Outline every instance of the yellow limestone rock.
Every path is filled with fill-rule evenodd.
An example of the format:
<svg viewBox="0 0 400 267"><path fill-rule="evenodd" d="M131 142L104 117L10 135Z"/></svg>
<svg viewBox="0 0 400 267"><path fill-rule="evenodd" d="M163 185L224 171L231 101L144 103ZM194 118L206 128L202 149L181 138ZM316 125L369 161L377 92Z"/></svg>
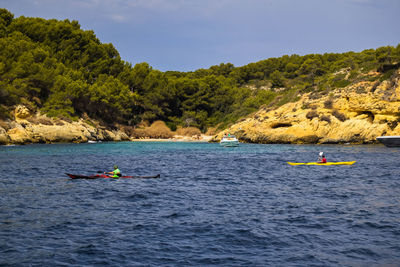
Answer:
<svg viewBox="0 0 400 267"><path fill-rule="evenodd" d="M120 131L113 131L105 130L104 136L106 137L106 140L120 141L129 140L129 137L124 133Z"/></svg>
<svg viewBox="0 0 400 267"><path fill-rule="evenodd" d="M40 124L36 125L30 125L29 129L32 133L33 138L35 142L44 142L48 143L63 142L88 142L88 133L81 125L67 123L61 126L55 125L44 125Z"/></svg>
<svg viewBox="0 0 400 267"><path fill-rule="evenodd" d="M6 130L4 128L0 127L0 145L3 145L9 143L9 136L7 134Z"/></svg>
<svg viewBox="0 0 400 267"><path fill-rule="evenodd" d="M31 116L29 109L25 106L21 105L19 105L15 108L14 115L16 119L24 119L30 116Z"/></svg>
<svg viewBox="0 0 400 267"><path fill-rule="evenodd" d="M76 122L59 121L59 119L55 120L39 114L32 115L25 106L20 105L16 108L14 114L16 119L10 124L10 128L7 132L4 128L0 127L0 144L9 144L45 143L68 142L74 142L78 143L85 142L89 140L118 141L129 140L129 138L125 132L118 130L108 130L103 127L90 125L82 119Z"/></svg>
<svg viewBox="0 0 400 267"><path fill-rule="evenodd" d="M19 125L20 126L11 129L7 131L7 134L10 140L10 143L17 144L23 144L31 142L32 137L28 134L30 133L26 131L26 129Z"/></svg>
<svg viewBox="0 0 400 267"><path fill-rule="evenodd" d="M213 137L213 141L218 141L226 133L236 134L241 141L263 143L375 143L378 136L385 135L400 135L400 70L397 70L397 76L390 81L384 81L376 86L376 82L365 81L353 84L345 88L337 89L317 99L309 94L304 94L298 102L286 104L274 110L262 110L232 126Z"/></svg>

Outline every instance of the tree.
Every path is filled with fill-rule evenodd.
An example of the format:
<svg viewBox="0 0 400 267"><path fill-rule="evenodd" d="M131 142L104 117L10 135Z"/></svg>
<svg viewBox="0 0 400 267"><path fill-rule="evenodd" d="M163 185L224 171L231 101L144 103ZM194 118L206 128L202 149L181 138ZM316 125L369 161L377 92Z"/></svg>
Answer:
<svg viewBox="0 0 400 267"><path fill-rule="evenodd" d="M12 21L14 17L14 15L7 10L3 8L0 8L0 38L3 37L5 37L7 32L6 31L7 27L9 26Z"/></svg>
<svg viewBox="0 0 400 267"><path fill-rule="evenodd" d="M113 122L125 119L129 119L132 113L131 109L133 104L138 97L138 95L130 91L127 86L121 83L118 79L102 74L94 84L89 87L88 91L88 95L90 99L90 103L88 105L88 111L96 117L102 118L108 122Z"/></svg>
<svg viewBox="0 0 400 267"><path fill-rule="evenodd" d="M270 74L270 78L272 83L272 87L275 88L284 87L284 83L282 74L277 70L276 70Z"/></svg>

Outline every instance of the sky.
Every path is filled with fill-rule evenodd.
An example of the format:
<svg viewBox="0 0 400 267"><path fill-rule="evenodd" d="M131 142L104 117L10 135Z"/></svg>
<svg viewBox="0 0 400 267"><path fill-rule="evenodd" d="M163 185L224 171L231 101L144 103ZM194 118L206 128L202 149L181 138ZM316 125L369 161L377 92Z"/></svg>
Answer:
<svg viewBox="0 0 400 267"><path fill-rule="evenodd" d="M92 30L102 43L112 43L119 52L122 59L133 64L147 62L155 69L161 70L192 71L202 68L206 68L223 63L231 63L238 67L269 58L295 54L299 55L329 53L338 53L352 51L358 52L367 49L390 45L397 46L400 42L400 0L0 0L0 8L6 8L17 17L21 16L65 20L78 20L83 30Z"/></svg>

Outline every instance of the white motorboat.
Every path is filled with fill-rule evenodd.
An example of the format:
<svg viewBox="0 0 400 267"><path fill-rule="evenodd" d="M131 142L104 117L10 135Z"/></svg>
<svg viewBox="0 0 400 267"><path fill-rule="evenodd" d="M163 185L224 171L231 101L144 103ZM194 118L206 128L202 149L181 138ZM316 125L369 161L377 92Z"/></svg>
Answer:
<svg viewBox="0 0 400 267"><path fill-rule="evenodd" d="M230 134L223 137L220 142L220 145L226 147L235 147L239 146L239 142L237 138L233 135L230 135Z"/></svg>

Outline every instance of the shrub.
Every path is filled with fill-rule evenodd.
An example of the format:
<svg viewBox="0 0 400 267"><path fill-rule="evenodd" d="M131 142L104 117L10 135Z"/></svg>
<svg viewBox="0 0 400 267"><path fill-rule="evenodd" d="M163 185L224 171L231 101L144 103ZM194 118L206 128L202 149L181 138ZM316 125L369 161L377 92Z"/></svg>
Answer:
<svg viewBox="0 0 400 267"><path fill-rule="evenodd" d="M360 73L356 70L352 70L350 73L350 75L348 79L350 80L354 80L359 74Z"/></svg>
<svg viewBox="0 0 400 267"><path fill-rule="evenodd" d="M306 118L310 120L311 120L316 117L319 117L318 113L314 110L309 111L306 115Z"/></svg>
<svg viewBox="0 0 400 267"><path fill-rule="evenodd" d="M166 122L167 127L171 129L171 131L176 131L177 127L176 123L174 122Z"/></svg>
<svg viewBox="0 0 400 267"><path fill-rule="evenodd" d="M380 82L381 80L381 82L385 80L387 80L394 74L395 70L393 69L391 70L390 70L382 75L379 79Z"/></svg>
<svg viewBox="0 0 400 267"><path fill-rule="evenodd" d="M72 117L61 115L63 116L59 116L58 118L68 123L72 123L73 122L73 118L70 118Z"/></svg>
<svg viewBox="0 0 400 267"><path fill-rule="evenodd" d="M376 82L375 82L370 91L371 92L373 93L377 88L380 84L380 82L378 81Z"/></svg>
<svg viewBox="0 0 400 267"><path fill-rule="evenodd" d="M53 124L52 120L46 117L30 117L26 119L28 120L26 121L28 121L33 124L38 124L49 125L53 125Z"/></svg>
<svg viewBox="0 0 400 267"><path fill-rule="evenodd" d="M331 120L329 115L322 115L320 119L321 121L325 121L329 123L331 123Z"/></svg>
<svg viewBox="0 0 400 267"><path fill-rule="evenodd" d="M341 80L334 82L333 86L337 88L342 88L348 86L350 83L351 85L351 82L347 80Z"/></svg>
<svg viewBox="0 0 400 267"><path fill-rule="evenodd" d="M136 137L135 130L136 129L132 126L121 126L120 129L127 135L131 137L133 136Z"/></svg>
<svg viewBox="0 0 400 267"><path fill-rule="evenodd" d="M47 125L53 125L53 124L52 120L46 117L41 117L37 120L40 124Z"/></svg>
<svg viewBox="0 0 400 267"><path fill-rule="evenodd" d="M309 108L310 107L310 103L306 102L304 102L301 108L304 109L304 110Z"/></svg>
<svg viewBox="0 0 400 267"><path fill-rule="evenodd" d="M333 107L333 100L331 99L329 99L324 102L324 107L328 109L332 109Z"/></svg>
<svg viewBox="0 0 400 267"><path fill-rule="evenodd" d="M337 110L333 110L332 113L333 117L334 116L339 120L343 122L343 121L347 120L346 116L342 113L341 113Z"/></svg>
<svg viewBox="0 0 400 267"><path fill-rule="evenodd" d="M126 134L132 138L139 139L145 138L149 136L146 135L145 129L135 129L131 131L125 131Z"/></svg>
<svg viewBox="0 0 400 267"><path fill-rule="evenodd" d="M190 136L201 135L201 131L198 128L194 127L184 127L186 128L181 128L177 129L176 134L179 135L186 136Z"/></svg>
<svg viewBox="0 0 400 267"><path fill-rule="evenodd" d="M316 92L312 92L309 96L309 99L313 100L320 99L321 97L321 93Z"/></svg>
<svg viewBox="0 0 400 267"><path fill-rule="evenodd" d="M163 121L156 121L149 127L144 129L136 130L139 136L140 137L159 138L171 138L173 135L172 131L169 129Z"/></svg>
<svg viewBox="0 0 400 267"><path fill-rule="evenodd" d="M6 107L2 105L0 105L0 119L3 120L9 119L11 118L10 113ZM1 97L1 93L0 91L0 95Z"/></svg>
<svg viewBox="0 0 400 267"><path fill-rule="evenodd" d="M215 135L219 132L217 128L215 127L212 127L208 128L208 129L206 133L206 135L211 136L211 135Z"/></svg>

